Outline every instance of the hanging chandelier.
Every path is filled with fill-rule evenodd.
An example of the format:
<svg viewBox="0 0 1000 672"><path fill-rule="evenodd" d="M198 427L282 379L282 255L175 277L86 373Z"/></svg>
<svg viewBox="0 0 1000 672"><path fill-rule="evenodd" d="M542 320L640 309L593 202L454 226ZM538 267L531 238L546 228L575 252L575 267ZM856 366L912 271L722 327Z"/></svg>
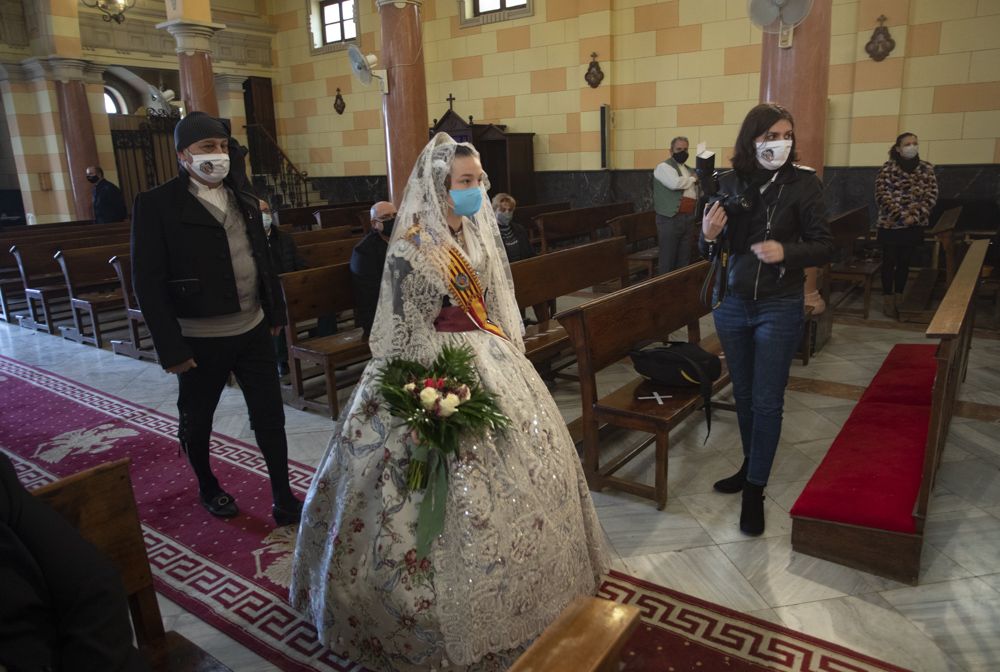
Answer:
<svg viewBox="0 0 1000 672"><path fill-rule="evenodd" d="M83 5L90 8L95 8L101 11L104 15L103 20L108 22L113 21L120 24L125 20L124 13L135 5L136 0L81 0Z"/></svg>

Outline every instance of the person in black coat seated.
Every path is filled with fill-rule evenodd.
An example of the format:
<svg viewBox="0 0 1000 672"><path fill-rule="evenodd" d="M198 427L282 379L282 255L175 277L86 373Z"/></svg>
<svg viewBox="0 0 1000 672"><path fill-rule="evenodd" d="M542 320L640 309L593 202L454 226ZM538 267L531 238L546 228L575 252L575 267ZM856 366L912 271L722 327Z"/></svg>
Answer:
<svg viewBox="0 0 1000 672"><path fill-rule="evenodd" d="M514 197L506 193L498 193L492 200L492 205L496 214L498 226L508 259L511 263L535 256L530 242L528 233L524 227L513 221L513 217L516 204Z"/></svg>
<svg viewBox="0 0 1000 672"><path fill-rule="evenodd" d="M121 222L128 219L128 213L123 195L118 186L105 179L103 169L99 166L91 166L86 168L86 179L95 186L93 197L94 222L98 224L105 223Z"/></svg>
<svg viewBox="0 0 1000 672"><path fill-rule="evenodd" d="M178 377L178 437L197 478L201 503L213 515L229 519L239 514L234 498L223 489L209 465L209 446L213 415L231 372L235 375L246 400L252 428L270 474L274 519L280 526L299 522L302 503L293 496L289 485L284 413L272 337L280 332L286 318L281 286L271 263L259 205L246 177L243 150L230 137L228 125L206 114L193 111L175 126L175 145L181 168L179 176L152 190L138 195L133 210L132 233L133 286L162 367Z"/></svg>
<svg viewBox="0 0 1000 672"><path fill-rule="evenodd" d="M96 672L148 672L150 668L133 645L126 594L120 576L112 563L87 541L61 516L42 501L34 497L19 483L11 460L0 451L0 584L3 596L0 600L0 669L23 672L63 671Z"/></svg>
<svg viewBox="0 0 1000 672"><path fill-rule="evenodd" d="M397 210L391 202L381 201L374 204L370 211L370 230L353 249L350 262L357 325L362 328L366 339L369 337L378 303L382 275L388 245L392 232Z"/></svg>

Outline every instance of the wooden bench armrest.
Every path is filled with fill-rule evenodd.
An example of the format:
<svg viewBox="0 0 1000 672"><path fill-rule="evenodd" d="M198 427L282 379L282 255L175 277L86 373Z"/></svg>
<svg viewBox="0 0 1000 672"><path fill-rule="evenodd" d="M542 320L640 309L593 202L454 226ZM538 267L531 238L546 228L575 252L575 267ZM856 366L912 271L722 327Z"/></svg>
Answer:
<svg viewBox="0 0 1000 672"><path fill-rule="evenodd" d="M512 666L509 672L610 672L618 669L618 660L623 647L640 622L640 611L636 607L594 597L580 597L565 608L556 621L552 623Z"/></svg>

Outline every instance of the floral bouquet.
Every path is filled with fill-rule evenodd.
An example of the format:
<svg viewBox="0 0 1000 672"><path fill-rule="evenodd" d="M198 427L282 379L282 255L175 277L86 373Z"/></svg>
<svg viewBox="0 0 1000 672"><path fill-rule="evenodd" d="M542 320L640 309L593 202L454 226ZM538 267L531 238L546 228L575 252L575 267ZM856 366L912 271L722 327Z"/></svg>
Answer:
<svg viewBox="0 0 1000 672"><path fill-rule="evenodd" d="M465 435L481 435L490 430L503 430L510 426L510 419L499 411L494 396L481 386L473 361L475 356L468 347L445 346L429 367L411 360L393 359L381 369L378 380L380 392L393 416L403 419L415 440L408 472L407 483L411 491L426 490L417 519L417 552L420 557L426 557L432 541L443 531L448 474L447 457L458 454L459 438Z"/></svg>

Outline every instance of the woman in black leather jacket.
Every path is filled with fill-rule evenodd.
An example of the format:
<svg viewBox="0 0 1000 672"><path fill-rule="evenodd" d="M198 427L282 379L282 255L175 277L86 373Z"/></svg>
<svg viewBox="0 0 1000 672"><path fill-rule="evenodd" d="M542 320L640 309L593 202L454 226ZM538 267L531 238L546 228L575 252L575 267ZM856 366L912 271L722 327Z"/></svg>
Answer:
<svg viewBox="0 0 1000 672"><path fill-rule="evenodd" d="M804 268L826 264L833 250L823 193L823 186L813 169L795 165L794 119L786 109L772 103L754 106L744 120L737 139L732 163L734 169L720 176L720 193L743 198L714 203L704 213L700 245L710 260L718 257L723 270L716 287L717 297L713 316L731 376L745 461L737 473L714 484L716 490L726 493L742 492L741 531L756 536L764 532L763 491L766 486L780 436L784 395L791 363L802 337Z"/></svg>

